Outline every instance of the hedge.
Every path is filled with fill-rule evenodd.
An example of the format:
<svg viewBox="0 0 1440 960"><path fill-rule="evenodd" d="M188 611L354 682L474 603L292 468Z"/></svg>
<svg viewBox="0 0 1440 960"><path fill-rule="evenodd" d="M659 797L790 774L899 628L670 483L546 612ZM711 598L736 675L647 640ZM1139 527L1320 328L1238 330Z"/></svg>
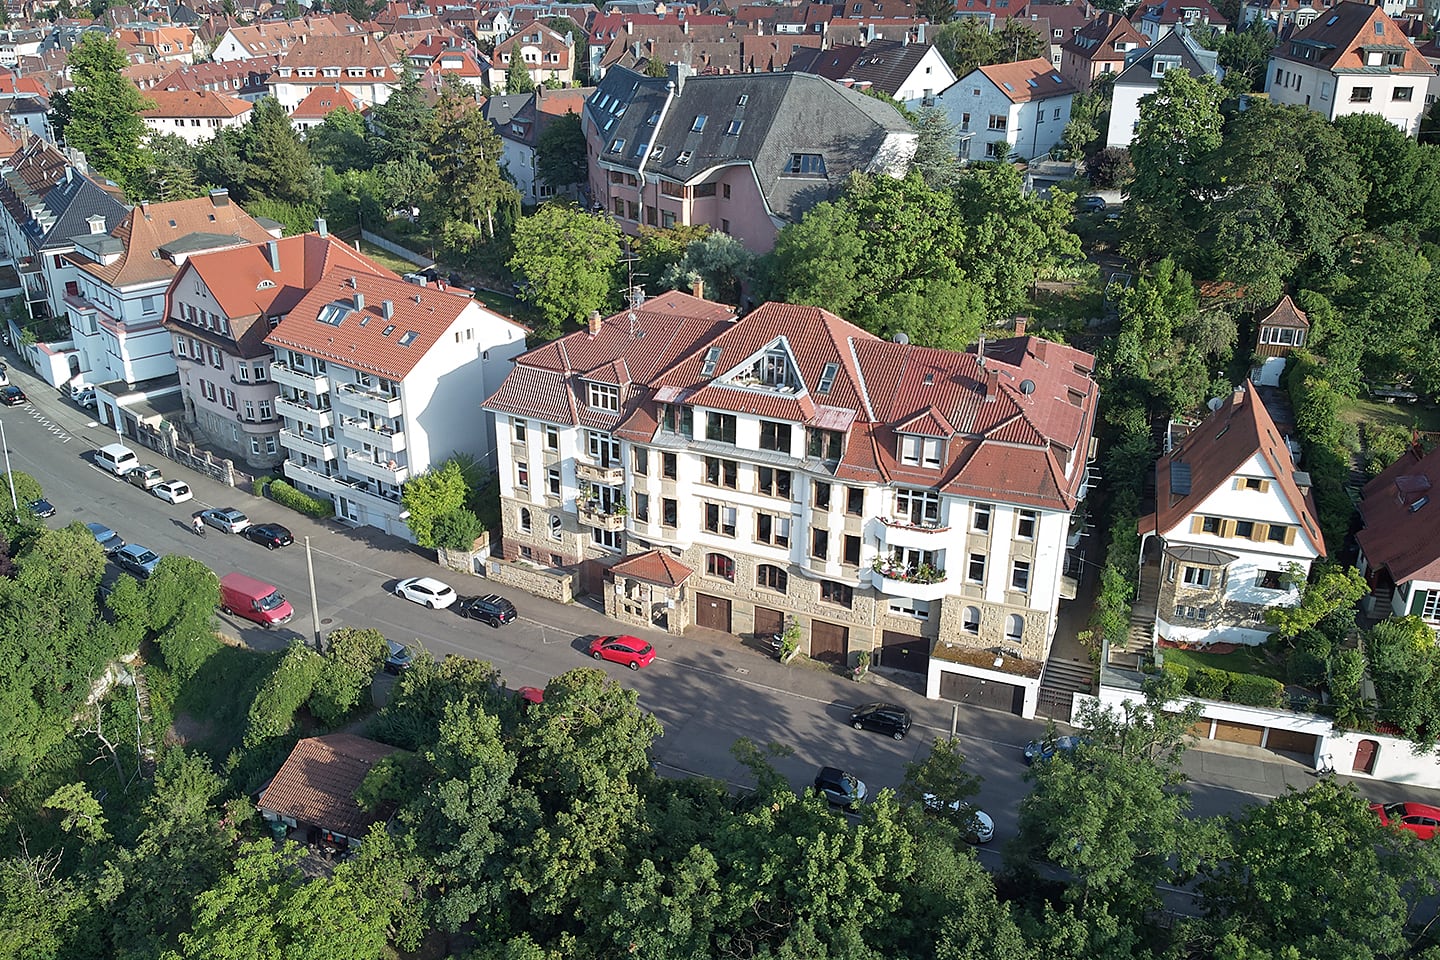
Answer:
<svg viewBox="0 0 1440 960"><path fill-rule="evenodd" d="M1252 674L1238 673L1202 666L1192 669L1184 665L1165 663L1162 670L1178 679L1186 692L1198 698L1258 707L1280 707L1284 702L1284 685L1273 678Z"/></svg>
<svg viewBox="0 0 1440 960"><path fill-rule="evenodd" d="M281 479L265 477L255 479L252 489L256 496L266 496L278 503L307 516L317 519L326 519L334 515L334 502L318 500L300 491Z"/></svg>

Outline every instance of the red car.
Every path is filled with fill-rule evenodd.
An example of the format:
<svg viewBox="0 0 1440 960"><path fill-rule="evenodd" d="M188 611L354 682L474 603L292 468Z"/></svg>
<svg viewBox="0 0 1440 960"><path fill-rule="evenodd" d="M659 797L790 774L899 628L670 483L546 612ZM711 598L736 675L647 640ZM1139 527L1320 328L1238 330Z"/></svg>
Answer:
<svg viewBox="0 0 1440 960"><path fill-rule="evenodd" d="M531 686L524 686L517 689L516 693L521 702L522 710L531 705L537 705L543 703L544 693L542 689Z"/></svg>
<svg viewBox="0 0 1440 960"><path fill-rule="evenodd" d="M633 670L649 665L655 658L655 651L650 644L634 636L620 635L621 636L598 637L590 645L589 650L591 657L597 660L602 659L624 664Z"/></svg>
<svg viewBox="0 0 1440 960"><path fill-rule="evenodd" d="M1434 838L1440 826L1440 808L1426 804L1410 802L1398 802L1386 804L1371 804L1371 810L1376 813L1383 825L1388 826L1394 825L1411 832L1421 839L1428 840Z"/></svg>

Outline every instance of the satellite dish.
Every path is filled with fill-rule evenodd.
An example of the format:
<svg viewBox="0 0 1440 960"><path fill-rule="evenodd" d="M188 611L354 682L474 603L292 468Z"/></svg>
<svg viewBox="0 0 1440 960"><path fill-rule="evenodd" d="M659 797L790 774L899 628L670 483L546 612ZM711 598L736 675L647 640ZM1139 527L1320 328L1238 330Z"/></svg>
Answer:
<svg viewBox="0 0 1440 960"><path fill-rule="evenodd" d="M910 339L907 333L903 331L895 333L892 339L894 343L905 345L910 343Z"/></svg>
<svg viewBox="0 0 1440 960"><path fill-rule="evenodd" d="M1020 392L1024 395L1032 395L1036 388L1036 385L1034 381L1029 379L1021 380L1019 387Z"/></svg>
<svg viewBox="0 0 1440 960"><path fill-rule="evenodd" d="M1224 404L1224 399L1219 397L1211 398L1207 403L1207 408L1212 412L1218 411Z"/></svg>

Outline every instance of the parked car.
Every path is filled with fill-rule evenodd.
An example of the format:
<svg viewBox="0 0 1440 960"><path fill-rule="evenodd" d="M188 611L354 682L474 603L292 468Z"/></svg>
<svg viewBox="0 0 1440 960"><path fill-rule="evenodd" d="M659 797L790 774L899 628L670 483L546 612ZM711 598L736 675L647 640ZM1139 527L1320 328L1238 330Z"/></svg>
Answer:
<svg viewBox="0 0 1440 960"><path fill-rule="evenodd" d="M28 508L35 517L42 519L47 519L55 515L57 509L46 499L42 498L28 502Z"/></svg>
<svg viewBox="0 0 1440 960"><path fill-rule="evenodd" d="M113 559L121 568L143 580L147 578L154 570L161 558L158 554L146 547L136 544L128 544L117 550L113 555Z"/></svg>
<svg viewBox="0 0 1440 960"><path fill-rule="evenodd" d="M1440 828L1440 807L1414 802L1397 802L1386 804L1371 804L1370 808L1379 818L1382 826L1394 826L1411 832L1424 841L1433 839Z"/></svg>
<svg viewBox="0 0 1440 960"><path fill-rule="evenodd" d="M627 635L596 637L589 646L589 653L593 659L610 661L623 664L634 670L647 666L655 659L655 651L650 644L636 637Z"/></svg>
<svg viewBox="0 0 1440 960"><path fill-rule="evenodd" d="M532 686L524 686L516 689L516 694L519 699L522 710L526 710L532 705L537 705L543 703L544 697L544 693L543 689Z"/></svg>
<svg viewBox="0 0 1440 960"><path fill-rule="evenodd" d="M1024 760L1027 765L1031 764L1037 760L1048 761L1060 753L1072 754L1084 740L1077 736L1065 736L1057 738L1044 740L1030 740L1024 750Z"/></svg>
<svg viewBox="0 0 1440 960"><path fill-rule="evenodd" d="M852 809L867 798L868 793L865 783L854 776L836 767L822 767L816 776L813 785L816 792L822 795L830 804L848 809Z"/></svg>
<svg viewBox="0 0 1440 960"><path fill-rule="evenodd" d="M253 542L263 545L272 550L293 544L294 540L290 530L282 525L273 523L251 524L242 531L242 535Z"/></svg>
<svg viewBox="0 0 1440 960"><path fill-rule="evenodd" d="M868 729L884 733L898 740L903 740L913 723L910 712L904 707L896 704L884 702L873 702L860 707L851 713L850 722L855 729Z"/></svg>
<svg viewBox="0 0 1440 960"><path fill-rule="evenodd" d="M492 594L478 597L466 598L460 602L460 612L466 617L486 622L494 628L515 621L517 614L516 608L510 601L498 595Z"/></svg>
<svg viewBox="0 0 1440 960"><path fill-rule="evenodd" d="M238 509L230 507L203 510L199 515L204 523L230 534L243 532L249 525L249 521L246 515Z"/></svg>
<svg viewBox="0 0 1440 960"><path fill-rule="evenodd" d="M159 483L152 488L151 492L157 497L173 504L189 501L193 498L193 494L187 483L178 480Z"/></svg>
<svg viewBox="0 0 1440 960"><path fill-rule="evenodd" d="M397 596L436 609L446 608L458 599L453 589L446 584L434 578L425 577L401 579L395 586L394 591Z"/></svg>
<svg viewBox="0 0 1440 960"><path fill-rule="evenodd" d="M72 391L72 400L81 406L87 408L91 408L95 407L97 403L95 391L93 387L88 387L76 393Z"/></svg>
<svg viewBox="0 0 1440 960"><path fill-rule="evenodd" d="M1088 195L1080 197L1077 203L1079 209L1086 212L1095 212L1104 210L1107 207L1108 203L1104 197L1097 195Z"/></svg>
<svg viewBox="0 0 1440 960"><path fill-rule="evenodd" d="M237 572L227 574L219 580L222 611L248 619L267 628L288 623L294 616L293 607L273 585Z"/></svg>
<svg viewBox="0 0 1440 960"><path fill-rule="evenodd" d="M963 838L967 842L973 844L987 843L993 839L995 828L993 819L981 809L969 808L967 822L962 824ZM938 815L947 814L953 818L960 815L964 804L959 800L951 801L947 806L935 794L925 793L922 798L925 810L930 813Z"/></svg>
<svg viewBox="0 0 1440 960"><path fill-rule="evenodd" d="M159 469L152 465L144 464L131 469L126 475L126 479L133 485L145 490L151 490L163 483L164 479Z"/></svg>
<svg viewBox="0 0 1440 960"><path fill-rule="evenodd" d="M411 667L413 663L414 652L410 647L387 639L387 655L383 667L386 673L397 675Z"/></svg>
<svg viewBox="0 0 1440 960"><path fill-rule="evenodd" d="M85 524L106 554L112 554L126 545L125 541L113 530L99 523L90 522Z"/></svg>
<svg viewBox="0 0 1440 960"><path fill-rule="evenodd" d="M27 399L26 395L19 387L12 385L8 385L0 388L0 402L7 406L13 406L25 403Z"/></svg>

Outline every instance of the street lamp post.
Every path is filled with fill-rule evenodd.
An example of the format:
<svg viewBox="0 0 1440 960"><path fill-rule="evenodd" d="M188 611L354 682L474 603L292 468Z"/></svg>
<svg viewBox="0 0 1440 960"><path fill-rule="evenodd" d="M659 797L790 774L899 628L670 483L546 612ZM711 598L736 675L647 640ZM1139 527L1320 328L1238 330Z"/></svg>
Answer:
<svg viewBox="0 0 1440 960"><path fill-rule="evenodd" d="M4 448L4 456L7 478L11 495L15 521L19 523L20 515L14 482L13 473L11 469L8 446L5 440L3 421L0 421L0 448Z"/></svg>

